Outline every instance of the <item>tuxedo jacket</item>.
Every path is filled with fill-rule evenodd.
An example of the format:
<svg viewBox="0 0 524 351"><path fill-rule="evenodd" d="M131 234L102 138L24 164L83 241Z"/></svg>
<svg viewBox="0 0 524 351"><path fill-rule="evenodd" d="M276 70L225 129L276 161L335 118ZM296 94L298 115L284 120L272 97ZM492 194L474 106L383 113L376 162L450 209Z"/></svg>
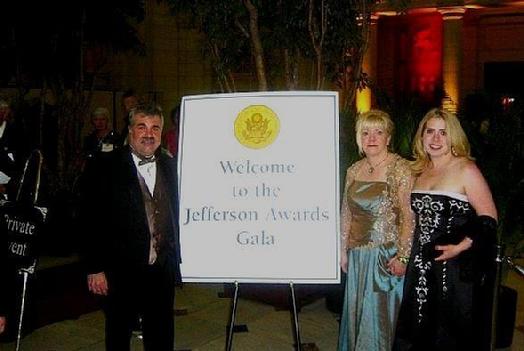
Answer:
<svg viewBox="0 0 524 351"><path fill-rule="evenodd" d="M20 140L20 135L17 135L14 128L11 124L6 122L6 124L3 135L0 138L0 171L1 171L10 177L13 177L20 167L18 167L21 160L18 160L17 153L18 149L17 144L19 138Z"/></svg>
<svg viewBox="0 0 524 351"><path fill-rule="evenodd" d="M5 289L13 289L12 282L8 278L7 263L8 245L7 234L5 229L6 227L4 220L4 218L0 218L0 282L2 286L0 290L0 316L6 316L7 310L7 306L10 304L7 300L9 295Z"/></svg>
<svg viewBox="0 0 524 351"><path fill-rule="evenodd" d="M112 152L100 154L86 169L84 184L86 184L83 192L82 223L85 240L87 273L110 272L132 272L137 269L142 269L148 265L151 234L148 227L146 211L138 177L138 171L133 161L129 146L125 146ZM175 269L175 279L180 280L180 274L179 265L181 261L178 224L178 202L176 170L174 160L160 149L157 156L157 172L162 172L167 186L170 205L170 227L164 229L169 243L167 249L165 264Z"/></svg>

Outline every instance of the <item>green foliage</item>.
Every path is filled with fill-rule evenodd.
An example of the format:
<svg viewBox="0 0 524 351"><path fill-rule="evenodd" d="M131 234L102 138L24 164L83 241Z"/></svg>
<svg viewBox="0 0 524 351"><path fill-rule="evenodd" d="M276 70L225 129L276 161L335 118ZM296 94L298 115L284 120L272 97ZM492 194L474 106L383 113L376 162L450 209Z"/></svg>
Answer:
<svg viewBox="0 0 524 351"><path fill-rule="evenodd" d="M249 42L235 23L245 23L247 14L246 14L240 1L214 0L166 0L173 14L183 13L185 15L189 15L191 25L197 28L205 35L207 40L218 47L220 51L220 55L223 59L222 64L227 67L239 66L248 54L249 46Z"/></svg>
<svg viewBox="0 0 524 351"><path fill-rule="evenodd" d="M364 46L367 39L363 34L357 19L361 14L357 6L350 1L335 1L329 1L329 15L328 30L329 34L326 38L326 62L328 74L333 78L344 67L351 62L351 58L354 53L352 49ZM362 3L372 3L368 1L362 1ZM363 20L369 21L369 17Z"/></svg>
<svg viewBox="0 0 524 351"><path fill-rule="evenodd" d="M399 101L395 101L381 91L375 91L378 108L388 113L395 125L395 128L392 140L392 150L407 159L412 159L412 142L414 137L420 120L424 114L428 111L430 107L415 96L406 96Z"/></svg>
<svg viewBox="0 0 524 351"><path fill-rule="evenodd" d="M522 137L522 117L524 113L524 108L523 104L511 106L507 111L499 108L499 100L492 101L490 97L484 94L477 94L469 97L469 103L462 113L461 121L472 146L472 152L477 164L488 182L496 204L499 217L499 239L505 244L507 254L518 256L524 254L524 208L522 198L524 194L524 141Z"/></svg>
<svg viewBox="0 0 524 351"><path fill-rule="evenodd" d="M304 14L306 13L306 1L293 1L274 0L267 1L265 6L260 7L262 18L261 23L264 36L264 46L270 50L278 50L284 48L291 50L298 50L304 53L310 51L309 38L305 33L307 26L307 18Z"/></svg>
<svg viewBox="0 0 524 351"><path fill-rule="evenodd" d="M354 111L341 111L339 115L340 143L340 167L344 172L347 167L362 157L359 154L358 147L356 141L355 134L355 126L357 115Z"/></svg>
<svg viewBox="0 0 524 351"><path fill-rule="evenodd" d="M377 96L377 108L386 112L389 114L395 126L390 151L394 152L407 159L411 159L412 155L412 141L421 118L427 112L425 105L415 98L406 98L405 101L396 102L390 99L387 95L378 93ZM346 163L349 165L361 158L358 151L355 136L355 125L357 113L350 110L345 110L340 112L340 120L341 148L340 152L341 156L341 166Z"/></svg>
<svg viewBox="0 0 524 351"><path fill-rule="evenodd" d="M339 114L339 129L340 133L339 146L339 171L340 191L343 192L344 188L346 173L348 167L361 158L358 151L355 136L355 125L357 114L352 111L341 111Z"/></svg>
<svg viewBox="0 0 524 351"><path fill-rule="evenodd" d="M203 45L207 58L211 59L216 72L241 72L247 68L253 73L251 46L249 39L249 16L242 1L220 0L166 0L174 14L182 13L190 15L192 24L204 34L207 44ZM275 0L259 1L251 0L258 10L258 28L260 33L269 78L274 77L270 83L273 89L283 80L281 75L285 72L282 52L285 50L295 62L299 60L310 60L315 57L308 26L308 1L298 0ZM352 47L362 47L364 38L360 34L357 19L358 11L363 3L370 6L375 2L367 0L353 1L326 0L322 1L316 0L313 3L314 31L316 36L321 37L320 19L323 12L326 26L323 43L323 73L330 79L334 79L337 73L348 64L348 49ZM301 89L311 86L309 79L301 79ZM219 51L210 52L210 45Z"/></svg>
<svg viewBox="0 0 524 351"><path fill-rule="evenodd" d="M404 14L412 5L412 0L387 0L388 6L393 9L398 13L400 13Z"/></svg>

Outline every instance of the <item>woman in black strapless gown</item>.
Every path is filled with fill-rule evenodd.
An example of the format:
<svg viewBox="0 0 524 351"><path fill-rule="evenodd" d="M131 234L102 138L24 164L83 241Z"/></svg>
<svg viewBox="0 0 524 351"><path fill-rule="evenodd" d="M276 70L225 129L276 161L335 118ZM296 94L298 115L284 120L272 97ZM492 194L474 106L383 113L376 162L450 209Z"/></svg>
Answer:
<svg viewBox="0 0 524 351"><path fill-rule="evenodd" d="M433 109L421 120L414 142L414 154L416 158L413 167L416 178L411 200L411 206L417 219L413 245L405 279L404 294L398 321L393 350L490 350L491 299L493 287L494 250L497 213L488 185L470 156L469 144L456 116L443 110Z"/></svg>

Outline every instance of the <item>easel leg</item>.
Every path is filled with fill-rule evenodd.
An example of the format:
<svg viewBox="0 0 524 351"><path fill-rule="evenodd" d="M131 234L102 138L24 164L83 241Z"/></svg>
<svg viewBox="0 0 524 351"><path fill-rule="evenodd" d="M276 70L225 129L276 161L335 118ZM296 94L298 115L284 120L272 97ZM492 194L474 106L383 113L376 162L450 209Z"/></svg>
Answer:
<svg viewBox="0 0 524 351"><path fill-rule="evenodd" d="M301 351L301 341L300 334L298 317L296 301L294 286L292 282L290 282L289 285L292 299L293 315L293 323L295 331L295 341L296 349L297 351Z"/></svg>
<svg viewBox="0 0 524 351"><path fill-rule="evenodd" d="M26 294L27 284L29 273L28 271L24 269L19 272L23 275L23 287L21 303L19 320L17 337L16 346L16 351L20 351L20 346L22 334L22 330L23 320L25 309L25 298Z"/></svg>
<svg viewBox="0 0 524 351"><path fill-rule="evenodd" d="M493 293L491 323L491 337L490 350L495 350L496 338L496 327L498 299L499 291L501 283L501 278L503 259L504 258L502 245L498 244L496 247L496 258L495 260L496 264L495 279L495 283L493 289Z"/></svg>
<svg viewBox="0 0 524 351"><path fill-rule="evenodd" d="M239 284L235 280L235 288L234 297L232 303L231 313L230 320L228 327L228 333L226 343L226 351L230 351L232 348L232 344L234 328L236 315L237 306L238 298Z"/></svg>

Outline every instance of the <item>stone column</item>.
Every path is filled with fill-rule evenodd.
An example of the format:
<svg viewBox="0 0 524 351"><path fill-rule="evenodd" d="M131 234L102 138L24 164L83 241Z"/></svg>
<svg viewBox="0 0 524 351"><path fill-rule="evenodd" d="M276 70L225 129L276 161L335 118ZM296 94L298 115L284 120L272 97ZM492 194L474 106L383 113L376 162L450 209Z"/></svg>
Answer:
<svg viewBox="0 0 524 351"><path fill-rule="evenodd" d="M460 7L447 7L439 8L438 11L442 14L444 22L443 25L443 87L447 95L442 102L443 107L453 112L456 112L460 103L461 83L462 46L463 34L463 18L466 8Z"/></svg>

